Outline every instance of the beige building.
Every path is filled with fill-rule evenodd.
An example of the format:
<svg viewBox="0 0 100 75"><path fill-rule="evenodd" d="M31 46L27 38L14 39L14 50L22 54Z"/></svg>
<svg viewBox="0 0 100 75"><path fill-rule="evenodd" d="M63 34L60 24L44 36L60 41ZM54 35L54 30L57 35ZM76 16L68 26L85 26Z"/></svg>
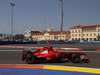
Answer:
<svg viewBox="0 0 100 75"><path fill-rule="evenodd" d="M44 32L36 32L32 31L31 34L32 41L33 40L37 41L46 40L69 40L70 38L70 33L71 32L67 31L62 32L58 31Z"/></svg>
<svg viewBox="0 0 100 75"><path fill-rule="evenodd" d="M45 40L69 40L70 36L70 32L68 31L63 32L57 31L53 31L55 32L45 32L43 36Z"/></svg>
<svg viewBox="0 0 100 75"><path fill-rule="evenodd" d="M71 35L70 41L71 40L83 40L86 41L84 40L88 41L99 40L100 38L100 25L90 25L86 26L78 25L79 26L75 26L70 29Z"/></svg>
<svg viewBox="0 0 100 75"><path fill-rule="evenodd" d="M36 31L31 31L31 39L35 41L38 41L43 40L43 36L44 32Z"/></svg>
<svg viewBox="0 0 100 75"><path fill-rule="evenodd" d="M64 32L57 31L53 31L53 27L52 29L50 26L46 29L48 30L44 32L36 31L27 31L24 35L26 36L24 37L32 40L35 41L48 40L69 40L70 38L70 31L62 31Z"/></svg>

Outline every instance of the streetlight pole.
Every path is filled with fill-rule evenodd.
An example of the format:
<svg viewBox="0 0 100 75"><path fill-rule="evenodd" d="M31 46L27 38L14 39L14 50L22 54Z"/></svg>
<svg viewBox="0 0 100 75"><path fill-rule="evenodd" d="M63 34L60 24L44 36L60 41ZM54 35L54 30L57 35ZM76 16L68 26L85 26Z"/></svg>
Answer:
<svg viewBox="0 0 100 75"><path fill-rule="evenodd" d="M64 15L63 8L63 0L58 0L61 1L61 32L63 32L63 19Z"/></svg>
<svg viewBox="0 0 100 75"><path fill-rule="evenodd" d="M11 7L11 40L13 40L13 21L14 13L14 9L15 3L13 2L10 3Z"/></svg>

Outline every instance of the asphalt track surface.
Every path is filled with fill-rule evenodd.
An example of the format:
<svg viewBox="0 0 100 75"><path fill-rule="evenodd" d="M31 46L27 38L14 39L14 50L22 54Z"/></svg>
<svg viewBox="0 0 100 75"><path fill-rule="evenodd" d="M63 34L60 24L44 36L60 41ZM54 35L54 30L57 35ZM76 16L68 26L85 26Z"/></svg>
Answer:
<svg viewBox="0 0 100 75"><path fill-rule="evenodd" d="M10 52L8 49L0 49L0 64L28 64L26 62L22 61L21 57L22 59L22 50L20 49L13 49L11 50L10 48ZM55 65L59 65L63 66L61 65L66 66L72 66L85 67L99 68L100 68L100 53L98 52L99 53L92 52L88 52L90 53L86 53L89 57L91 62L89 63L84 63L86 64L82 63L73 63L69 62L61 63L38 63L40 64L44 64Z"/></svg>
<svg viewBox="0 0 100 75"><path fill-rule="evenodd" d="M98 44L94 43L82 43L84 44L80 43L82 44L76 43L78 44L21 44L11 45L14 46L21 46L30 47L28 46L32 47L30 46L34 47L38 47L51 46L59 48L64 47L62 48L71 47L69 48L73 47L84 48L100 48L100 44L96 43Z"/></svg>

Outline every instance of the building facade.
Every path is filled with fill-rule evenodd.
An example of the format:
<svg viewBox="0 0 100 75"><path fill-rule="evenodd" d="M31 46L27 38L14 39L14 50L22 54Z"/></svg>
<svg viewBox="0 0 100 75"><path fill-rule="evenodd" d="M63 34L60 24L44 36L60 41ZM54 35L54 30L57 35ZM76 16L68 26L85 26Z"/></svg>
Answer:
<svg viewBox="0 0 100 75"><path fill-rule="evenodd" d="M34 41L38 41L43 40L43 36L44 32L36 31L31 31L31 39Z"/></svg>
<svg viewBox="0 0 100 75"><path fill-rule="evenodd" d="M70 40L79 40L90 41L99 40L100 38L100 25L90 25L86 26L78 25L79 26L75 26L70 29L71 36Z"/></svg>
<svg viewBox="0 0 100 75"><path fill-rule="evenodd" d="M62 32L58 31L54 31L52 32L48 32L44 33L43 37L45 41L46 40L69 40L70 38L70 32L68 31Z"/></svg>
<svg viewBox="0 0 100 75"><path fill-rule="evenodd" d="M33 31L31 31L31 38L30 36L28 37L32 39L31 40L35 41L48 40L69 40L70 38L70 31L66 31L62 32L58 31L51 31L47 32L49 31L45 32Z"/></svg>

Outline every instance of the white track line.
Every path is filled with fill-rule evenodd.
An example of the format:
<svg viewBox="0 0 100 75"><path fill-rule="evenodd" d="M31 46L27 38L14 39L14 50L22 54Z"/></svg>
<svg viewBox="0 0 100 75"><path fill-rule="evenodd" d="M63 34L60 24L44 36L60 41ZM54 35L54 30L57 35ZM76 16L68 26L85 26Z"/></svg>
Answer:
<svg viewBox="0 0 100 75"><path fill-rule="evenodd" d="M12 52L10 51L14 52L15 51L15 52L19 51L23 51L24 50L0 50L1 52L5 51L4 52L8 51Z"/></svg>

